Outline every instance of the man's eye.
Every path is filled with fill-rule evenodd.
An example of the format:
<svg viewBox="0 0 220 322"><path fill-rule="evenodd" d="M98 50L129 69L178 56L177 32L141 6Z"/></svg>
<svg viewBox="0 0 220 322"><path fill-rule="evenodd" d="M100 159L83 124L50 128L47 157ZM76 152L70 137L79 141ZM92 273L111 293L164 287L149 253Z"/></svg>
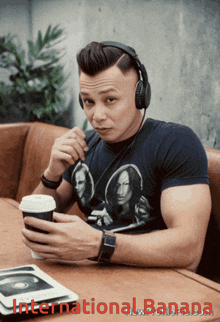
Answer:
<svg viewBox="0 0 220 322"><path fill-rule="evenodd" d="M85 98L84 103L90 105L94 103L91 99L86 99Z"/></svg>
<svg viewBox="0 0 220 322"><path fill-rule="evenodd" d="M111 103L112 102L116 99L112 97L108 98L107 101Z"/></svg>

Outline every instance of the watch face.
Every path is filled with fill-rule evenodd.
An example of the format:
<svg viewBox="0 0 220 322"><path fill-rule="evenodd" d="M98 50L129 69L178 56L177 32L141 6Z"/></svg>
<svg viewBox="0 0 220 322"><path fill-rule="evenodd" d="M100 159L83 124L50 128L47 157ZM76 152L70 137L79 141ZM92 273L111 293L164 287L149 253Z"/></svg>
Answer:
<svg viewBox="0 0 220 322"><path fill-rule="evenodd" d="M114 248L116 239L115 235L109 234L107 231L105 234L104 240L104 244L107 248L109 246L111 250L113 246Z"/></svg>

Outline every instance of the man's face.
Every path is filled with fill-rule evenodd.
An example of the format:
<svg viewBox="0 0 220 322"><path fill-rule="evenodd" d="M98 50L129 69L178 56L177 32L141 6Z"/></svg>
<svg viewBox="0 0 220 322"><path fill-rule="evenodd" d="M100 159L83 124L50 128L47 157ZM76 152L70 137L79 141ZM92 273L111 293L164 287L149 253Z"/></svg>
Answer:
<svg viewBox="0 0 220 322"><path fill-rule="evenodd" d="M137 76L134 70L131 70L125 74L115 65L101 72L94 76L90 76L82 72L80 75L80 90L84 106L85 113L89 121L102 139L109 142L117 142L122 141L130 137L136 133L141 122L142 116L139 110L136 109L135 104L135 92L137 84Z"/></svg>
<svg viewBox="0 0 220 322"><path fill-rule="evenodd" d="M78 171L77 173L76 171L75 179L75 183L76 183L75 187L77 194L79 198L83 198L82 197L84 193L86 184L86 180L85 173L82 171Z"/></svg>
<svg viewBox="0 0 220 322"><path fill-rule="evenodd" d="M130 188L129 176L127 171L123 171L119 176L116 188L117 204L119 205L123 205L127 203L130 199L132 195L132 192Z"/></svg>

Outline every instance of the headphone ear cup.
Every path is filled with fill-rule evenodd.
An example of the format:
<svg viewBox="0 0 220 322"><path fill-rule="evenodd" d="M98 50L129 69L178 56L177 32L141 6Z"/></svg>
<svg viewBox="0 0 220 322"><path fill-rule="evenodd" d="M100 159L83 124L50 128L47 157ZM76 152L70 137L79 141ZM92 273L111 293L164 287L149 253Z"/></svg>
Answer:
<svg viewBox="0 0 220 322"><path fill-rule="evenodd" d="M84 109L83 101L82 100L80 93L79 96L79 102L82 109Z"/></svg>
<svg viewBox="0 0 220 322"><path fill-rule="evenodd" d="M145 94L143 83L142 81L139 81L136 88L135 99L135 104L137 109L142 109L144 107L142 103L143 101L144 94Z"/></svg>
<svg viewBox="0 0 220 322"><path fill-rule="evenodd" d="M147 109L150 104L151 98L151 88L150 83L148 83L146 88L145 91L145 98L144 96L145 104L145 108Z"/></svg>
<svg viewBox="0 0 220 322"><path fill-rule="evenodd" d="M151 88L149 83L147 83L147 87L145 89L143 82L144 81L139 81L137 85L135 96L135 100L136 108L139 109L147 109L150 104L151 96Z"/></svg>

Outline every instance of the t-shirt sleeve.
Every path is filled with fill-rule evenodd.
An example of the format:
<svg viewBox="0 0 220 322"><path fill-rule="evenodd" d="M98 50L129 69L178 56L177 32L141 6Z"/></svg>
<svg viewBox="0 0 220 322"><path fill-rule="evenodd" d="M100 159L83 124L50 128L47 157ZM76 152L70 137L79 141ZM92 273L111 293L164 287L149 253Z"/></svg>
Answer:
<svg viewBox="0 0 220 322"><path fill-rule="evenodd" d="M176 128L174 127L165 137L162 144L158 150L158 154L157 157L160 163L161 191L169 187L175 186L196 184L203 183L209 184L207 155L203 146L196 134L189 128L185 126L177 126Z"/></svg>
<svg viewBox="0 0 220 322"><path fill-rule="evenodd" d="M70 166L70 167L66 169L62 176L62 178L69 182L70 184L71 182L71 177L73 170L73 166Z"/></svg>

